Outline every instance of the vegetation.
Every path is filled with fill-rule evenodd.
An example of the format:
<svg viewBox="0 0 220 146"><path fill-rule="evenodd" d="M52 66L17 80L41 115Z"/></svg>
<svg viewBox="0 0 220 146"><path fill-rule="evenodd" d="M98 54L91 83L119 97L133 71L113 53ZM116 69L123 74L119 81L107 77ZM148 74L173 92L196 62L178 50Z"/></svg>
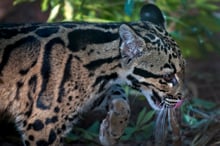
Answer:
<svg viewBox="0 0 220 146"><path fill-rule="evenodd" d="M163 10L165 17L168 20L167 27L170 33L174 36L178 43L181 47L185 56L190 57L188 56L200 57L208 52L212 51L216 51L220 52L220 43L216 39L212 39L215 37L215 32L220 31L220 18L218 19L215 17L213 12L219 8L216 4L219 0L174 0L158 1L154 2ZM51 0L42 0L41 7L42 11L50 10L50 15L47 22L62 21L86 21L99 22L122 21L138 21L140 8L147 3L147 0L122 0L124 1L114 0ZM28 1L36 1L34 0L14 0L14 4L17 4Z"/></svg>
<svg viewBox="0 0 220 146"><path fill-rule="evenodd" d="M220 121L219 114L220 116L220 110L216 103L201 99L197 98L193 98L193 99L189 101L184 103L180 109L180 117L178 117L179 124L181 133L182 133L181 140L182 145L200 146L211 145L215 146L220 144L220 137L219 133ZM120 143L126 144L131 142L133 145L148 144L152 145L154 137L154 131L159 129L155 129L155 121L154 121L156 114L154 110L147 111L144 106L136 118L136 119L131 121L126 129L124 135L120 139ZM98 145L98 139L99 127L100 123L96 121L91 126L87 128L83 128L75 127L74 132L69 134L66 139L66 143L74 143L94 145ZM171 137L167 137L167 141L173 140L172 138L179 135L174 133L169 135ZM143 100L143 96L138 96L139 100ZM174 143L173 143L172 146L179 146Z"/></svg>
<svg viewBox="0 0 220 146"><path fill-rule="evenodd" d="M213 12L220 8L216 4L219 0L164 0L154 2L163 10L167 23L167 28L171 35L175 38L182 49L183 54L187 57L200 57L209 52L213 51L220 52L220 44L217 38L215 40L216 32L220 32L220 18L215 17ZM138 21L140 8L148 1L146 0L127 0L123 1L115 0L42 0L41 7L42 11L50 11L50 15L47 22L62 21L91 21L100 22L123 21ZM220 135L218 135L220 124L220 110L218 104L197 98L193 98L184 104L180 110L181 116L179 116L181 132L187 136L183 137L183 145L189 145L198 146L211 144L216 145L220 144ZM120 141L125 143L131 140L136 142L149 140L153 134L154 121L152 120L155 115L155 111L147 111L144 107L139 113L136 120L131 122ZM66 140L69 144L74 141L79 141L85 143L96 144L97 142L99 122L94 122L89 128L85 129L76 127L74 130L77 134L70 133ZM28 1L35 1L33 0L14 0L14 4L17 4ZM143 100L143 96L137 96L138 100Z"/></svg>

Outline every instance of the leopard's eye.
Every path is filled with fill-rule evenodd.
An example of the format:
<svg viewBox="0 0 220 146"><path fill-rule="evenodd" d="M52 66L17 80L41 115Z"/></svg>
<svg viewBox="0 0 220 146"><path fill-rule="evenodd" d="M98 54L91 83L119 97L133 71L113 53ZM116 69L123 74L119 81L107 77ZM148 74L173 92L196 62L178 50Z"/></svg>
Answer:
<svg viewBox="0 0 220 146"><path fill-rule="evenodd" d="M178 84L178 82L174 74L167 74L163 76L163 78L166 82L174 84L172 85L174 86Z"/></svg>
<svg viewBox="0 0 220 146"><path fill-rule="evenodd" d="M163 79L167 82L171 82L174 76L173 74L165 74L164 76L163 74Z"/></svg>

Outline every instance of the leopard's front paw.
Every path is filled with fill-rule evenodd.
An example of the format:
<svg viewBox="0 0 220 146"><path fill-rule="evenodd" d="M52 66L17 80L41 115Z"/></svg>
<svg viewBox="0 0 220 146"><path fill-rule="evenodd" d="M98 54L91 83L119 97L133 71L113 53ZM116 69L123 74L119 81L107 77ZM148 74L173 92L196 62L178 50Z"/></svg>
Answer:
<svg viewBox="0 0 220 146"><path fill-rule="evenodd" d="M122 99L115 99L111 101L110 108L105 119L102 122L100 128L99 139L102 145L108 146L111 145L115 144L120 137L123 133L128 123L129 118L130 114L130 107L127 101Z"/></svg>

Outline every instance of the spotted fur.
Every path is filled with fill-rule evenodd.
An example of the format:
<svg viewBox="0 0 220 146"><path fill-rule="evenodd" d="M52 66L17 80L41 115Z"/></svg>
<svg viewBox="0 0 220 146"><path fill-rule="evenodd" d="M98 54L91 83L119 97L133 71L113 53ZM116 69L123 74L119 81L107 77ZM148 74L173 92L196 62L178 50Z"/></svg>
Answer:
<svg viewBox="0 0 220 146"><path fill-rule="evenodd" d="M99 141L104 145L113 145L123 133L124 129L127 125L130 114L130 109L127 97L121 85L126 84L143 93L153 108L160 111L160 105L164 104L170 108L175 107L183 100L182 87L184 68L184 62L179 49L176 43L169 35L165 29L164 20L160 11L156 6L150 4L143 7L141 11L141 21L129 23L72 23L22 24L8 24L0 25L0 109L1 113L6 112L14 118L17 128L21 132L23 141L25 146L32 145L42 146L51 145L60 145L63 137L80 118L82 114L92 110L105 112L106 116L101 123Z"/></svg>

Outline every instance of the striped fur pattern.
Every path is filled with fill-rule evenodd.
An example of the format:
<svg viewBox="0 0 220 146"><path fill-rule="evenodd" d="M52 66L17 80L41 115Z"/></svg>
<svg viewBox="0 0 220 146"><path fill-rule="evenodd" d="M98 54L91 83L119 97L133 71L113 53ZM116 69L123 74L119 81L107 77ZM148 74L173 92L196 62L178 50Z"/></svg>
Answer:
<svg viewBox="0 0 220 146"><path fill-rule="evenodd" d="M82 114L92 110L103 111L106 115L101 124L99 138L102 145L113 145L123 133L124 129L127 125L130 114L130 109L127 97L121 85L126 84L143 93L146 97L150 105L156 110L160 110L161 105L166 105L167 107L174 108L183 100L182 87L184 68L184 60L181 55L180 50L175 42L168 34L165 29L162 15L160 11L156 6L150 4L143 7L141 11L141 21L130 23L62 23L40 24L9 24L0 25L0 112L10 114L15 122L18 129L21 132L24 145L35 145L39 146L58 145L62 144L62 138L80 118Z"/></svg>

